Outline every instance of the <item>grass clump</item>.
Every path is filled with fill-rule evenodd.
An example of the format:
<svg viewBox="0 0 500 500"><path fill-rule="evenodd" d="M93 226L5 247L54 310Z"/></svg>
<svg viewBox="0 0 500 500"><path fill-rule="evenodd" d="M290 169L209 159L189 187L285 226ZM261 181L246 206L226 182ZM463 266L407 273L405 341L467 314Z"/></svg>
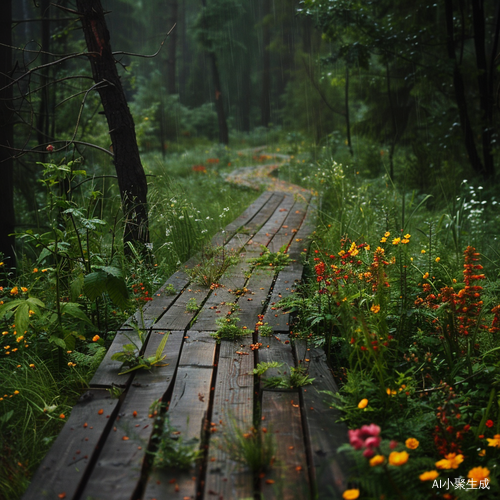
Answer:
<svg viewBox="0 0 500 500"><path fill-rule="evenodd" d="M287 245L283 245L278 252L271 252L265 245L260 245L261 249L261 253L259 257L250 259L247 261L256 264L254 265L260 267L269 268L273 270L281 271L285 267L290 264L291 260L289 255L286 252Z"/></svg>
<svg viewBox="0 0 500 500"><path fill-rule="evenodd" d="M194 267L185 271L194 283L208 287L214 284L218 284L221 278L231 266L236 264L239 259L235 251L229 250L223 246L212 247L208 245L203 248L201 255L201 262Z"/></svg>
<svg viewBox="0 0 500 500"><path fill-rule="evenodd" d="M216 319L217 331L211 334L217 341L218 344L222 340L236 340L236 338L246 335L248 332L247 330L238 326L238 323L240 320L237 314L238 309L236 304L233 304L231 309L225 317L221 317Z"/></svg>

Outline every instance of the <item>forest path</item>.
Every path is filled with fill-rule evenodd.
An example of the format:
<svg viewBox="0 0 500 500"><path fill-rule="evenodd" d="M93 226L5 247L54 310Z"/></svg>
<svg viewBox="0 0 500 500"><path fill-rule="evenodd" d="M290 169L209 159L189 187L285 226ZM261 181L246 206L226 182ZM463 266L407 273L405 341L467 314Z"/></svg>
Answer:
<svg viewBox="0 0 500 500"><path fill-rule="evenodd" d="M299 196L287 186L286 191L266 191L239 216L212 239L212 245L235 251L240 258L220 279L215 286L199 285L188 269L199 268L199 257L194 257L166 281L144 308L122 325L84 394L73 409L64 427L35 474L22 500L158 500L171 499L194 500L340 500L346 487L348 474L345 459L337 453L338 447L347 441L347 428L337 422L339 415L325 399L324 391L336 392L337 388L323 351L293 337L289 312L279 309L279 301L295 292L304 272L300 254L307 251L309 237L314 229L310 193L304 192ZM148 370L139 370L121 374L122 364L112 358L115 353L124 351L133 338L138 343L137 328L143 331L141 353L146 360L164 346L165 360ZM230 318L236 304L244 335L233 340L215 341L221 318ZM242 458L242 449L263 455L263 444L271 439L274 443L265 469L252 470L249 459ZM281 269L254 261L263 254L263 247L274 253L285 247L290 263ZM292 368L314 379L310 385L295 388L291 383ZM283 363L258 377L253 371L261 361ZM155 467L154 456L160 446L164 447L165 467ZM192 459L193 449L201 456L195 465ZM273 329L263 336L262 322ZM188 462L184 470L177 466L182 462Z"/></svg>
<svg viewBox="0 0 500 500"><path fill-rule="evenodd" d="M252 160L263 162L271 159L280 160L280 163L265 164L241 167L234 170L226 176L225 181L257 190L263 188L270 191L306 195L310 190L280 179L271 175L273 171L278 169L289 162L293 157L287 154L268 152L268 146L261 146L256 148L251 148L237 151L239 156L252 156Z"/></svg>

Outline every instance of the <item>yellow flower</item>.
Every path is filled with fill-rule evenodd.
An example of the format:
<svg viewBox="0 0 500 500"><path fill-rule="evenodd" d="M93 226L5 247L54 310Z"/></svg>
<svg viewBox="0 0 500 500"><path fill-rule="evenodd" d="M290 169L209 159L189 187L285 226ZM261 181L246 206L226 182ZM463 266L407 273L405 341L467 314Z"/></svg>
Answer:
<svg viewBox="0 0 500 500"><path fill-rule="evenodd" d="M496 436L495 434L493 439L487 438L488 444L488 446L496 447L500 447L500 434L497 434Z"/></svg>
<svg viewBox="0 0 500 500"><path fill-rule="evenodd" d="M37 273L38 272L38 268L34 268L33 271L33 273Z"/></svg>
<svg viewBox="0 0 500 500"><path fill-rule="evenodd" d="M358 489L351 489L344 491L344 492L342 496L344 500L355 500L359 498L359 495L360 493Z"/></svg>
<svg viewBox="0 0 500 500"><path fill-rule="evenodd" d="M386 391L387 395L392 396L396 395L397 393L397 391L396 390L392 390L389 388L387 388Z"/></svg>
<svg viewBox="0 0 500 500"><path fill-rule="evenodd" d="M425 248L424 250L423 248L421 251L421 254L425 254L426 252Z"/></svg>
<svg viewBox="0 0 500 500"><path fill-rule="evenodd" d="M412 450L417 449L419 445L419 441L417 439L413 438L408 438L405 442L406 447Z"/></svg>
<svg viewBox="0 0 500 500"><path fill-rule="evenodd" d="M369 463L372 467L383 464L385 460L385 457L382 455L375 455L374 457L370 459Z"/></svg>
<svg viewBox="0 0 500 500"><path fill-rule="evenodd" d="M490 470L486 468L482 467L475 467L468 472L468 476L467 477L478 483L485 480L489 480L489 478Z"/></svg>
<svg viewBox="0 0 500 500"><path fill-rule="evenodd" d="M390 236L390 232L386 232L384 235L385 238L386 236L386 238Z"/></svg>
<svg viewBox="0 0 500 500"><path fill-rule="evenodd" d="M377 314L380 310L380 305L375 305L375 304L369 309L375 314Z"/></svg>
<svg viewBox="0 0 500 500"><path fill-rule="evenodd" d="M429 277L429 273L427 271L422 277L424 278L422 279L427 279Z"/></svg>
<svg viewBox="0 0 500 500"><path fill-rule="evenodd" d="M30 369L31 368L35 368L35 364L29 364Z"/></svg>
<svg viewBox="0 0 500 500"><path fill-rule="evenodd" d="M400 466L405 464L408 460L409 459L409 455L406 451L398 452L394 451L390 453L389 457L389 461L390 465L396 466Z"/></svg>
<svg viewBox="0 0 500 500"><path fill-rule="evenodd" d="M24 338L24 336L19 336L21 337L17 337L16 340L18 342L22 341Z"/></svg>
<svg viewBox="0 0 500 500"><path fill-rule="evenodd" d="M29 289L25 287L21 287L22 292L27 292L28 290Z"/></svg>
<svg viewBox="0 0 500 500"><path fill-rule="evenodd" d="M412 236L409 234L405 234L404 237L406 239L408 239Z"/></svg>
<svg viewBox="0 0 500 500"><path fill-rule="evenodd" d="M439 258L441 257L436 257L435 262L438 263L439 263L441 259Z"/></svg>
<svg viewBox="0 0 500 500"><path fill-rule="evenodd" d="M446 454L445 458L435 463L435 466L439 469L457 469L462 462L464 458L462 454L451 453L447 455Z"/></svg>
<svg viewBox="0 0 500 500"><path fill-rule="evenodd" d="M397 237L398 238L394 238L392 241L393 246L394 245L398 245L401 241L401 238Z"/></svg>
<svg viewBox="0 0 500 500"><path fill-rule="evenodd" d="M16 286L12 288L10 292L10 294L15 295L19 294L18 293L18 287Z"/></svg>
<svg viewBox="0 0 500 500"><path fill-rule="evenodd" d="M358 404L358 408L360 409L364 409L368 404L368 399L364 398Z"/></svg>
<svg viewBox="0 0 500 500"><path fill-rule="evenodd" d="M95 335L92 339L92 341L97 342L99 339L100 341L100 337L99 335Z"/></svg>
<svg viewBox="0 0 500 500"><path fill-rule="evenodd" d="M481 457L485 456L486 455L486 451L487 450L483 449L479 451L478 455Z"/></svg>
<svg viewBox="0 0 500 500"><path fill-rule="evenodd" d="M427 481L431 480L432 481L436 479L439 475L439 474L437 471L433 470L431 471L427 471L423 473L419 476L419 479L422 481Z"/></svg>
<svg viewBox="0 0 500 500"><path fill-rule="evenodd" d="M386 237L382 237L380 241L380 243L384 243L388 240L387 239Z"/></svg>
<svg viewBox="0 0 500 500"><path fill-rule="evenodd" d="M19 391L17 390L15 390L13 394L17 395L18 393L19 395Z"/></svg>

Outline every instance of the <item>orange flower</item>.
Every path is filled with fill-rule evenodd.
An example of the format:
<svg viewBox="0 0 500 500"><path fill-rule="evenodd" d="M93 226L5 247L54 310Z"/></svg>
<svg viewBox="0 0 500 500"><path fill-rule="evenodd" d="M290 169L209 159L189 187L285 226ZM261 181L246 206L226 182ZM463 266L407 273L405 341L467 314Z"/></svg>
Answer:
<svg viewBox="0 0 500 500"><path fill-rule="evenodd" d="M364 398L358 404L358 408L360 409L364 409L368 404L368 399Z"/></svg>
<svg viewBox="0 0 500 500"><path fill-rule="evenodd" d="M93 342L98 342L96 341L100 340L100 336L99 335L95 335L92 339Z"/></svg>
<svg viewBox="0 0 500 500"><path fill-rule="evenodd" d="M489 478L490 470L486 468L482 467L475 467L468 472L468 478L473 480L473 482L475 482L480 483L481 481L488 480L489 482Z"/></svg>
<svg viewBox="0 0 500 500"><path fill-rule="evenodd" d="M59 418L64 419L65 419L65 415L61 413L59 417Z"/></svg>
<svg viewBox="0 0 500 500"><path fill-rule="evenodd" d="M375 305L375 304L369 309L375 314L377 314L380 310L380 305Z"/></svg>
<svg viewBox="0 0 500 500"><path fill-rule="evenodd" d="M419 442L417 439L413 438L408 438L405 442L406 447L412 450L414 450L419 447Z"/></svg>
<svg viewBox="0 0 500 500"><path fill-rule="evenodd" d="M445 458L435 463L435 466L439 469L457 469L462 462L463 462L464 458L462 454L451 453L447 455L446 454Z"/></svg>
<svg viewBox="0 0 500 500"><path fill-rule="evenodd" d="M487 438L488 444L488 446L496 447L500 447L500 434L497 434L496 436L495 434L493 439Z"/></svg>
<svg viewBox="0 0 500 500"><path fill-rule="evenodd" d="M358 490L360 489L351 489L344 491L344 492L342 496L344 500L355 500L359 498L360 491Z"/></svg>
<svg viewBox="0 0 500 500"><path fill-rule="evenodd" d="M390 465L396 466L400 466L405 464L408 460L409 459L409 455L406 451L398 452L395 451L390 453L389 457L389 461Z"/></svg>
<svg viewBox="0 0 500 500"><path fill-rule="evenodd" d="M372 467L383 464L385 460L385 457L382 455L375 455L374 457L370 459L369 463Z"/></svg>
<svg viewBox="0 0 500 500"><path fill-rule="evenodd" d="M420 480L423 481L435 480L439 475L439 473L435 470L431 470L433 471L427 471L421 474L419 477Z"/></svg>

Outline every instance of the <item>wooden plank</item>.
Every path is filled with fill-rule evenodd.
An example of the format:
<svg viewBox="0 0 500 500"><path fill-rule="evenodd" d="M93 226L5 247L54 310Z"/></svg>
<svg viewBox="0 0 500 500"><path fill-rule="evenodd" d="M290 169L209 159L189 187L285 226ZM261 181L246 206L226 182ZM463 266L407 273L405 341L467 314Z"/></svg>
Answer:
<svg viewBox="0 0 500 500"><path fill-rule="evenodd" d="M186 310L188 302L193 298L195 299L199 310L210 292L210 288L208 287L195 284L191 284L189 288L185 289L178 299L173 304L168 310L158 321L154 326L155 329L166 330L185 330L197 313L199 311L194 311L190 312Z"/></svg>
<svg viewBox="0 0 500 500"><path fill-rule="evenodd" d="M314 480L313 489L318 500L341 500L343 491L347 488L347 482L351 465L345 454L341 455L336 450L342 445L348 442L347 425L337 422L341 416L339 411L333 408L325 401L328 397L320 391L330 391L336 393L338 389L326 361L326 354L320 349L308 349L304 342L296 342L297 359L306 360L304 363L308 365L309 375L315 379L313 386L302 387L303 412L307 443L311 457L312 473Z"/></svg>
<svg viewBox="0 0 500 500"><path fill-rule="evenodd" d="M167 391L175 373L183 340L184 332L172 332L169 336L164 352L167 356L163 362L163 366L154 367L150 371L142 370L138 371L131 386L127 393L114 424L113 429L108 436L94 468L82 493L82 498L91 498L95 500L125 500L134 498L134 492L138 485L141 478L141 469L150 438L154 430L154 420L148 416L151 405L163 397ZM165 334L153 331L144 355L149 356L153 355Z"/></svg>
<svg viewBox="0 0 500 500"><path fill-rule="evenodd" d="M280 308L280 300L291 295L296 291L296 288L300 281L303 269L292 271L286 269L278 273L272 292L271 297L264 313L264 322L272 326L275 333L289 333L290 329L290 314Z"/></svg>
<svg viewBox="0 0 500 500"><path fill-rule="evenodd" d="M128 318L124 325L119 329L123 330L128 329L133 329L133 324L141 328L148 328L153 325L158 318L162 316L169 307L175 301L182 291L189 284L189 276L181 270L174 273L152 296L153 300L147 303L143 310L142 319L139 309L135 314ZM173 286L177 293L170 295L164 291L169 285Z"/></svg>
<svg viewBox="0 0 500 500"><path fill-rule="evenodd" d="M273 193L269 200L263 208L249 223L245 224L239 232L247 231L247 233L251 235L256 233L259 229L265 225L283 200L284 199L284 195L280 193Z"/></svg>
<svg viewBox="0 0 500 500"><path fill-rule="evenodd" d="M239 307L240 327L245 327L251 331L253 331L258 320L258 315L262 314L264 308L263 304L266 300L270 291L273 280L274 272L261 269L256 269L252 274L246 285L247 291L245 295L239 298L238 303Z"/></svg>
<svg viewBox="0 0 500 500"><path fill-rule="evenodd" d="M261 497L266 500L277 499L290 500L311 498L306 457L305 442L302 427L298 392L276 392L264 391L262 398L262 427L273 433L276 444L276 460L273 466L266 476L265 480L261 482ZM271 486L265 481L275 481Z"/></svg>
<svg viewBox="0 0 500 500"><path fill-rule="evenodd" d="M122 363L111 359L114 354L122 350L124 345L132 343L140 344L136 333L131 330L121 330L117 332L115 337L104 358L95 373L89 385L96 388L110 388L114 386L122 387L126 387L129 381L134 375L133 373L118 376Z"/></svg>
<svg viewBox="0 0 500 500"><path fill-rule="evenodd" d="M289 369L295 366L295 362L291 343L286 344L285 342L289 342L287 336L282 338L277 335L272 335L268 337L263 337L259 335L257 341L263 345L257 350L257 359L259 363L264 362L271 362L275 361L283 364L283 367L268 369L261 377L262 382L267 378L277 376L285 376L289 375ZM265 384L263 383L260 385L265 389Z"/></svg>
<svg viewBox="0 0 500 500"><path fill-rule="evenodd" d="M247 430L251 428L253 422L254 380L252 372L254 364L253 351L241 347L239 342L221 341L218 363L211 420L211 428L207 467L204 488L204 499L212 498L225 500L253 498L253 481L252 474L243 468L232 459L224 449L223 433L231 433L234 426ZM247 355L235 354L238 352L247 352Z"/></svg>
<svg viewBox="0 0 500 500"><path fill-rule="evenodd" d="M64 494L66 499L72 499L76 494L80 484L87 477L89 464L93 463L101 440L107 435L117 412L119 399L112 399L107 390L92 389L83 394L72 410L70 417L34 475L27 490L21 500L58 499Z"/></svg>
<svg viewBox="0 0 500 500"><path fill-rule="evenodd" d="M215 340L206 332L189 331L185 340L173 391L167 414L171 428L174 429L184 444L200 447L210 398L210 390L214 366L215 346ZM174 495L179 498L189 498L194 499L196 495L198 470L191 470L183 471L172 469L160 469L152 471L148 479L143 498L147 500L155 498L169 498Z"/></svg>

